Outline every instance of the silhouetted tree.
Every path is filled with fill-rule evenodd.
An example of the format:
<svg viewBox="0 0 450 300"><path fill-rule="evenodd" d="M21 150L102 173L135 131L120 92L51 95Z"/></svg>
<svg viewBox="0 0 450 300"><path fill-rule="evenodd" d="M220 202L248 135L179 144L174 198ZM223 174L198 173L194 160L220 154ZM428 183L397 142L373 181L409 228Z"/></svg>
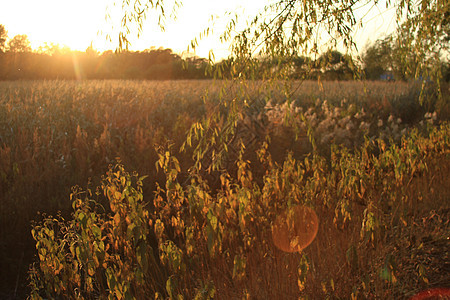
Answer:
<svg viewBox="0 0 450 300"><path fill-rule="evenodd" d="M8 42L8 49L9 51L18 53L19 52L31 52L31 47L30 42L28 39L27 35L16 35L15 37Z"/></svg>
<svg viewBox="0 0 450 300"><path fill-rule="evenodd" d="M7 32L5 28L5 26L0 24L0 52L5 52L6 48Z"/></svg>

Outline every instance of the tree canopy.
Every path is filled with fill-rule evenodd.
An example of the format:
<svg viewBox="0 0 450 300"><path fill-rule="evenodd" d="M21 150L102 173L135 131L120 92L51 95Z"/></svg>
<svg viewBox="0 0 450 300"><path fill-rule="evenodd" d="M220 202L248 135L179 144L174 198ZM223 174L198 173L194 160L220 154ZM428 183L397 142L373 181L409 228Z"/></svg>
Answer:
<svg viewBox="0 0 450 300"><path fill-rule="evenodd" d="M8 47L9 51L14 52L31 52L31 49L30 42L28 39L27 35L15 35L8 43Z"/></svg>
<svg viewBox="0 0 450 300"><path fill-rule="evenodd" d="M4 52L6 49L7 32L5 28L5 26L0 24L0 52Z"/></svg>
<svg viewBox="0 0 450 300"><path fill-rule="evenodd" d="M207 60L196 57L183 58L173 53L171 49L148 49L141 52L120 52L106 51L101 54L89 47L85 52L64 50L51 45L47 47L42 47L36 52L25 51L15 48L9 49L5 52L0 54L0 80L39 79L117 79L162 80L197 79L204 79L209 78L206 73Z"/></svg>

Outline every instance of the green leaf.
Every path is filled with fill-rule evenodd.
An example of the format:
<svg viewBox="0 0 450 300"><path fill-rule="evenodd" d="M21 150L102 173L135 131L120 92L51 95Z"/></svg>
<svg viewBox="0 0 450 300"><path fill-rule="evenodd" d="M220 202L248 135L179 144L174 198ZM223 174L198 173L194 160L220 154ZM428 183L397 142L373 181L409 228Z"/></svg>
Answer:
<svg viewBox="0 0 450 300"><path fill-rule="evenodd" d="M78 215L78 219L80 222L84 231L85 227L86 229L87 223L87 217L85 213L84 212L80 212Z"/></svg>
<svg viewBox="0 0 450 300"><path fill-rule="evenodd" d="M176 298L173 296L177 293L176 292L177 283L175 278L174 275L171 275L166 282L166 290L170 298L172 299Z"/></svg>
<svg viewBox="0 0 450 300"><path fill-rule="evenodd" d="M91 228L92 228L92 231L96 239L100 240L102 236L102 232L100 228L97 225L93 224Z"/></svg>

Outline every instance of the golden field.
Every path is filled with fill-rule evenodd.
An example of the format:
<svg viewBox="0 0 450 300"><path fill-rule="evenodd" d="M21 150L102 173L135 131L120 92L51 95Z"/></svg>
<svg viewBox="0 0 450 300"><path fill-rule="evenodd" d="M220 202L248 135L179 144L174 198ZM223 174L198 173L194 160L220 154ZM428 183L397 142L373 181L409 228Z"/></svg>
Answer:
<svg viewBox="0 0 450 300"><path fill-rule="evenodd" d="M240 82L205 81L30 81L0 82L0 271L4 298L29 294L33 298L145 298L292 299L302 298L323 299L408 298L424 289L447 286L449 221L449 131L447 102L428 100L424 106L419 104L420 87L412 83L360 82L296 82L283 87L282 83ZM319 219L317 236L311 244L300 252L286 253L275 246L272 233L276 218L301 206L313 208Z"/></svg>

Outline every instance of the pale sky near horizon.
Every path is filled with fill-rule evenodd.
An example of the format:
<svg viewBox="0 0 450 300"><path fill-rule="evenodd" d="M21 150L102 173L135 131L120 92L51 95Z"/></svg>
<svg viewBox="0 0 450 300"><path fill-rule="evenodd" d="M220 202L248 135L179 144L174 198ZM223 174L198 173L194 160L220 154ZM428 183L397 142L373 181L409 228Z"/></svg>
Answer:
<svg viewBox="0 0 450 300"><path fill-rule="evenodd" d="M120 20L113 7L114 0L0 0L0 24L4 25L10 39L19 34L26 34L31 42L32 49L36 49L46 42L67 46L74 50L79 50L83 51L92 44L95 49L102 51L117 48L117 37L111 29L114 20ZM200 41L199 46L195 54L201 57L208 57L209 50L213 49L217 61L229 54L229 45L219 43L219 34L223 32L228 18L223 14L227 11L237 11L243 20L253 16L265 6L271 0L225 0L184 0L182 5L177 12L177 20L167 19L165 32L161 32L156 25L155 21L150 16L144 25L144 31L140 39L132 38L131 50L142 50L154 47L170 48L175 52L181 54L186 51L192 39L198 36L210 23L211 15L218 16L213 27L215 31L211 37ZM364 27L356 32L355 36L360 51L368 41L373 41L390 33L395 27L394 10L385 11L383 4L378 6L382 8L374 8L366 15ZM107 32L112 33L113 43L108 42L105 35L100 32ZM105 20L107 6L111 9L112 20Z"/></svg>

